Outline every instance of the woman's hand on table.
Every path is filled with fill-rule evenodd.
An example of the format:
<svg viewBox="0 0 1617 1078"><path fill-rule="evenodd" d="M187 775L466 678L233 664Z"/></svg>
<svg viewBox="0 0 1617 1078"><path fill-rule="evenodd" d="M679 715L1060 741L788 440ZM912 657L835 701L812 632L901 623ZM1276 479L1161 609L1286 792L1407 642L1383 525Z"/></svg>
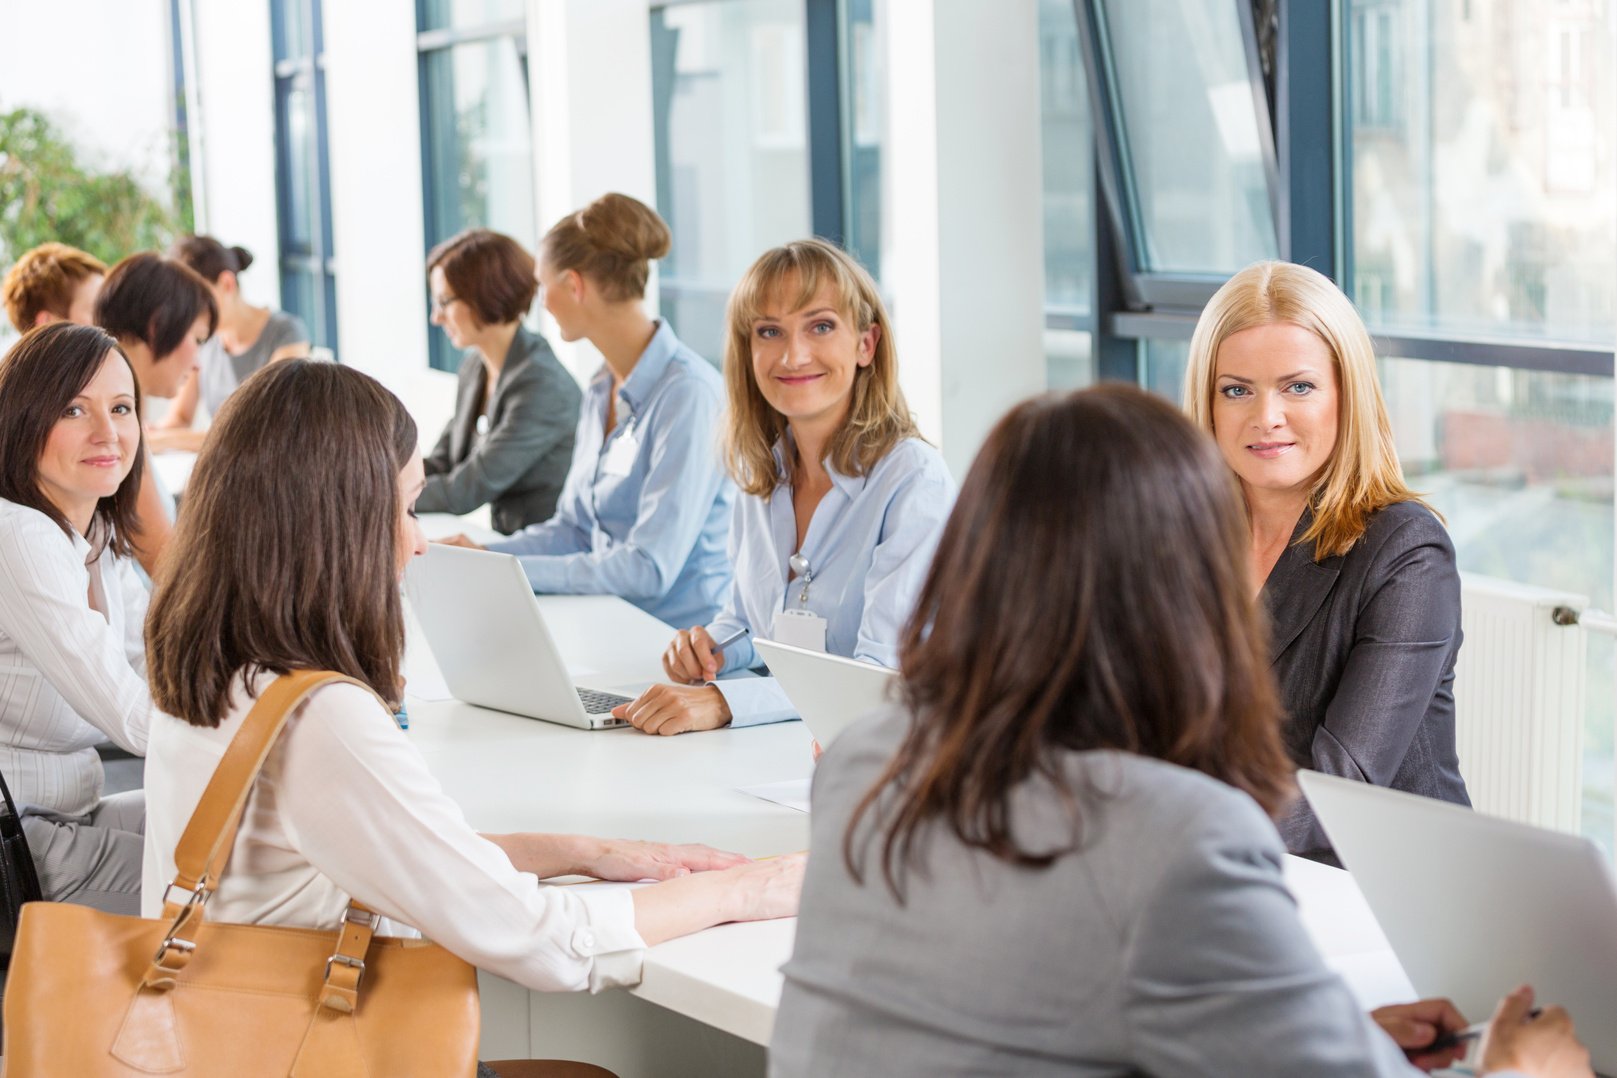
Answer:
<svg viewBox="0 0 1617 1078"><path fill-rule="evenodd" d="M673 681L680 684L701 684L714 679L723 665L723 654L713 647L714 641L705 628L699 626L678 632L663 655L663 666L666 674Z"/></svg>
<svg viewBox="0 0 1617 1078"><path fill-rule="evenodd" d="M791 917L797 914L807 854L798 853L742 864L720 871L689 875L633 891L636 929L649 946L722 923Z"/></svg>
<svg viewBox="0 0 1617 1078"><path fill-rule="evenodd" d="M432 541L445 545L453 546L476 550L486 550L484 546L473 541L462 532L449 537Z"/></svg>
<svg viewBox="0 0 1617 1078"><path fill-rule="evenodd" d="M716 877L731 885L727 893L728 904L725 920L734 921L767 920L797 915L807 855L801 852L750 862L730 869Z"/></svg>
<svg viewBox="0 0 1617 1078"><path fill-rule="evenodd" d="M701 844L668 844L636 840L599 839L599 849L580 863L579 872L602 880L628 881L673 879L700 872L718 871L752 863L745 856L715 849Z"/></svg>
<svg viewBox="0 0 1617 1078"><path fill-rule="evenodd" d="M661 684L651 686L634 701L613 708L612 716L625 720L645 733L664 735L721 728L731 720L731 713L727 702L717 688L705 685L697 686Z"/></svg>

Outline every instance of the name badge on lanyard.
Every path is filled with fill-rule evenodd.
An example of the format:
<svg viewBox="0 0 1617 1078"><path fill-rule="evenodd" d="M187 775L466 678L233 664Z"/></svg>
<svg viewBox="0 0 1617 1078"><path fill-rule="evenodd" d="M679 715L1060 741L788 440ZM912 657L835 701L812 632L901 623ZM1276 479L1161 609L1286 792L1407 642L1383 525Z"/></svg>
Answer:
<svg viewBox="0 0 1617 1078"><path fill-rule="evenodd" d="M806 609L786 609L775 614L772 639L776 642L822 653L826 651L827 620Z"/></svg>
<svg viewBox="0 0 1617 1078"><path fill-rule="evenodd" d="M623 477L629 474L638 455L640 446L637 431L630 420L631 426L627 429L608 447L601 465L602 474L608 476Z"/></svg>

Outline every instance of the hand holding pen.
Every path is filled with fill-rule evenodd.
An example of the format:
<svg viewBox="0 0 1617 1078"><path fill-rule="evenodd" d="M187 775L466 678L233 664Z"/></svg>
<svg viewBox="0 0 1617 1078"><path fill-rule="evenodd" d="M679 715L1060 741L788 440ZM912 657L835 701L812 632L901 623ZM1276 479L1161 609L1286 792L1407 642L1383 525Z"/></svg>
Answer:
<svg viewBox="0 0 1617 1078"><path fill-rule="evenodd" d="M743 627L716 643L703 626L679 631L663 655L663 667L670 680L684 684L702 684L715 678L723 664L723 649L742 639L749 631Z"/></svg>

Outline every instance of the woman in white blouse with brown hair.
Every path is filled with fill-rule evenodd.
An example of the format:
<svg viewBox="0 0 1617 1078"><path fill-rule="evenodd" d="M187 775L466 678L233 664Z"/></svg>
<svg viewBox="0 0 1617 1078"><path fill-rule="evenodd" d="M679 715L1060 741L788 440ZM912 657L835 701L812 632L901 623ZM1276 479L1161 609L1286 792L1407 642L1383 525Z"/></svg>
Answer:
<svg viewBox="0 0 1617 1078"><path fill-rule="evenodd" d="M174 870L174 846L256 694L291 668L333 670L357 679L375 693L343 682L320 689L290 718L252 789L225 873L208 907L209 921L335 928L352 897L379 912L392 935L416 930L481 968L537 990L594 990L638 981L644 947L721 922L793 915L803 865L799 857L757 862L707 848L547 834L478 835L380 700L398 701L404 634L399 579L407 562L427 547L412 509L425 481L415 425L399 401L372 378L339 365L290 360L263 368L226 400L187 486L186 509L173 536L174 564L187 567L158 584L147 635L154 699L166 713L154 717L146 774L148 805L144 910L156 914ZM664 881L640 889L593 892L541 885L542 878L577 873L609 879ZM298 483L286 482L286 460L303 461Z"/></svg>
<svg viewBox="0 0 1617 1078"><path fill-rule="evenodd" d="M130 539L141 478L140 393L131 365L115 341L100 329L63 322L36 329L21 339L0 362L0 771L24 814L23 825L46 897L123 913L136 911L140 886L143 801L140 790L102 798L103 767L94 745L107 738L132 753L145 754L150 708L141 633L147 599L131 558Z"/></svg>

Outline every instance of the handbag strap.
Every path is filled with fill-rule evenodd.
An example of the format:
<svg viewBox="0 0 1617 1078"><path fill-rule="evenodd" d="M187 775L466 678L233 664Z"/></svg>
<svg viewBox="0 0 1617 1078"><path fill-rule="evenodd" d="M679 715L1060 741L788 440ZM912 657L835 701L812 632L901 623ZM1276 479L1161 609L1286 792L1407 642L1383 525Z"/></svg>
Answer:
<svg viewBox="0 0 1617 1078"><path fill-rule="evenodd" d="M333 683L350 683L375 694L370 687L352 677L329 671L298 670L278 677L258 698L230 742L177 844L175 855L176 875L164 894L163 916L171 925L143 981L148 988L171 988L195 951L195 934L203 918L203 906L216 888L232 849L247 799L269 753L291 714L316 690ZM357 1003L357 989L365 967L364 958L377 921L376 914L357 902L351 902L342 922L333 955L326 963L319 1003L349 1013ZM176 890L184 893L183 903L172 897Z"/></svg>
<svg viewBox="0 0 1617 1078"><path fill-rule="evenodd" d="M4 778L0 774L0 797L4 800L5 811L12 821L20 855L14 859L13 867L18 877L18 888L22 902L37 901L43 899L43 893L37 877L37 872L22 826L22 820ZM14 924L18 911L11 911Z"/></svg>

